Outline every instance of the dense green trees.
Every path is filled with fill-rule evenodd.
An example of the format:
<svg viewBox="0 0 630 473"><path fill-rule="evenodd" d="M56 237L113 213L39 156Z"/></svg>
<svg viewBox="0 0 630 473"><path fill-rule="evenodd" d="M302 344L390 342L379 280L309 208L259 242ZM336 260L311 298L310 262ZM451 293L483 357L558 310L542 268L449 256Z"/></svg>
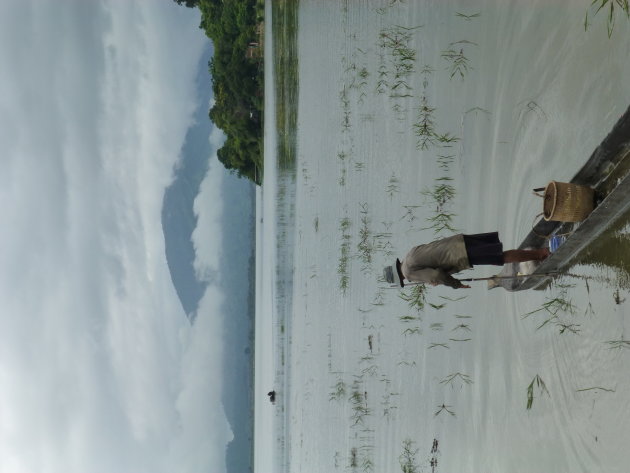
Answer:
<svg viewBox="0 0 630 473"><path fill-rule="evenodd" d="M263 153L262 148L262 116L264 87L262 66L260 54L261 49L258 27L259 21L256 10L257 0L174 0L181 5L199 8L202 16L200 27L212 41L214 46L214 56L209 66L212 79L215 102L209 113L210 118L214 124L223 130L227 137L225 144L218 152L219 159L226 168L259 184L262 178ZM248 49L255 57L247 57Z"/></svg>

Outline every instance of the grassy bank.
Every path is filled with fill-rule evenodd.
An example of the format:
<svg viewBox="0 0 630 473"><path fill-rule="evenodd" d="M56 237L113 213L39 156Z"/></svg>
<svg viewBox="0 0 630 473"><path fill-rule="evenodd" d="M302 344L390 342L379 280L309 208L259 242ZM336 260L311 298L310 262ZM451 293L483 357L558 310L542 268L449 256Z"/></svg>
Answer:
<svg viewBox="0 0 630 473"><path fill-rule="evenodd" d="M299 1L295 0L279 0L272 3L273 63L275 75L274 91L276 104L276 125L278 136L278 161L281 169L294 169L296 160L296 132L298 112L297 108L299 84L298 77L298 50L297 38Z"/></svg>

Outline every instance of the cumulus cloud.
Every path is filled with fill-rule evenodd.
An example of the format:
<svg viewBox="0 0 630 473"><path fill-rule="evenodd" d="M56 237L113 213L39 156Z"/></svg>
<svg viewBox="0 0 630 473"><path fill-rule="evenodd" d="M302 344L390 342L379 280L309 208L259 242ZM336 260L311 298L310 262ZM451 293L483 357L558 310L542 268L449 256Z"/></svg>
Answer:
<svg viewBox="0 0 630 473"><path fill-rule="evenodd" d="M164 189L169 184L195 105L194 77L206 39L197 27L200 19L197 12L163 0L132 2L113 0L99 2L25 0L0 2L0 60L4 68L0 83L0 144L4 152L0 162L0 198L4 204L0 236L0 404L0 472L97 472L224 471L224 448L232 436L219 402L220 382L211 376L221 370L220 322L214 316L222 295L210 291L204 298L196 326L190 327L175 293L166 264L160 214Z"/></svg>
<svg viewBox="0 0 630 473"><path fill-rule="evenodd" d="M196 257L194 264L198 279L211 282L214 275L220 270L219 265L222 241L219 230L223 211L223 205L216 205L221 202L222 186L224 181L225 171L218 162L215 155L210 161L209 169L201 184L199 193L194 202L194 211L198 218L197 225L192 236Z"/></svg>
<svg viewBox="0 0 630 473"><path fill-rule="evenodd" d="M184 387L177 398L177 407L181 422L169 456L170 471L176 471L184 473L203 471L217 471L216 459L224 457L224 447L233 437L224 412L216 407L221 405L220 393L217 388L222 367L223 348L220 343L216 343L217 334L222 333L222 325L216 315L219 311L224 297L215 287L209 286L200 302L197 318L188 339L188 348L182 360L182 383ZM214 376L201 375L214 372Z"/></svg>

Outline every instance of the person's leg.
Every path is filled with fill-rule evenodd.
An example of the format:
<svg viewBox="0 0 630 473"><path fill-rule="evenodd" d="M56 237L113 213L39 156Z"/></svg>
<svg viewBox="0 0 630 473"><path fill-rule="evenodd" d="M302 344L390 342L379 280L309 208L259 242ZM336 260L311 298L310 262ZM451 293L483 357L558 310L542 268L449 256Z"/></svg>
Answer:
<svg viewBox="0 0 630 473"><path fill-rule="evenodd" d="M546 259L550 253L549 249L545 248L533 250L509 250L504 252L503 255L505 263L521 262L530 261L538 261Z"/></svg>

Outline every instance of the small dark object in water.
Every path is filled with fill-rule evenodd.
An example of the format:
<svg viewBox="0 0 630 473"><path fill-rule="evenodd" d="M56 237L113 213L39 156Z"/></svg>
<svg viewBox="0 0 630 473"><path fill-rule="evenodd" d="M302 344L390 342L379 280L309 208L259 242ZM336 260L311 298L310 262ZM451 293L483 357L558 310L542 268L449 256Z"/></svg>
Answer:
<svg viewBox="0 0 630 473"><path fill-rule="evenodd" d="M271 403L275 403L275 399L276 393L274 389L273 391L271 391L267 394Z"/></svg>

